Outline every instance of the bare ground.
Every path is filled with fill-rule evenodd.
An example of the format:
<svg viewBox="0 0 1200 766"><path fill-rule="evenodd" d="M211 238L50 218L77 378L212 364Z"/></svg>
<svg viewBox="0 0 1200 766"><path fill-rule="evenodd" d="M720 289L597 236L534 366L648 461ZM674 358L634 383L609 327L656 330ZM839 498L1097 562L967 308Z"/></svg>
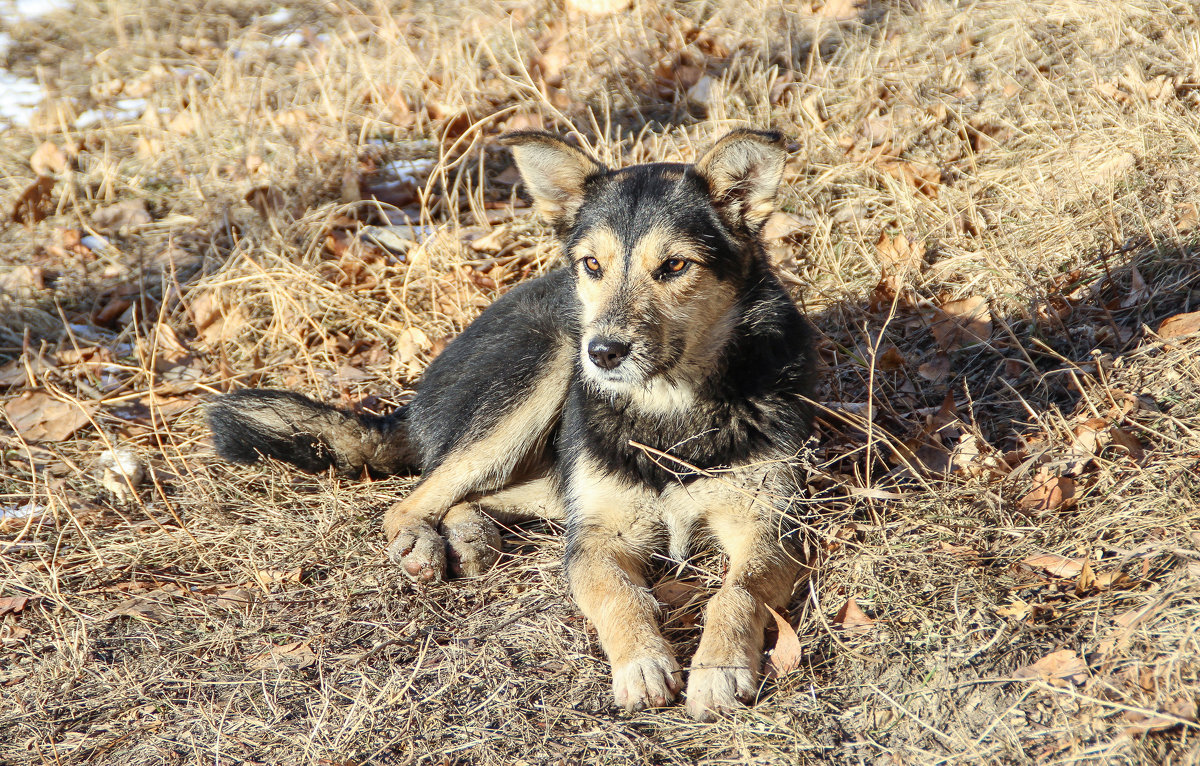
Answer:
<svg viewBox="0 0 1200 766"><path fill-rule="evenodd" d="M1015 763L1180 764L1200 762L1200 339L1193 319L1163 321L1199 309L1200 12L1183 2L636 3L629 12L592 17L548 3L348 4L178 3L173 5L87 2L3 29L13 40L0 65L41 82L50 94L32 122L0 133L0 351L0 761L15 764ZM716 725L694 724L676 707L626 716L610 708L606 661L562 584L559 530L535 525L508 530L504 558L486 577L418 589L382 559L379 514L411 483L300 476L278 465L236 469L212 458L198 412L205 396L245 384L289 387L345 405L384 409L405 398L430 357L501 291L555 266L553 241L522 205L509 159L493 140L504 129L537 125L578 134L610 163L690 158L723 129L743 122L782 128L796 143L770 247L823 337L825 380L808 497L797 501L825 555L788 615L801 649L791 673L764 683L758 704ZM722 561L705 556L660 576L667 632L684 656L696 646L698 605L718 580ZM150 470L134 493L99 461L110 448L130 448ZM364 239L363 226L415 222L382 245Z"/></svg>

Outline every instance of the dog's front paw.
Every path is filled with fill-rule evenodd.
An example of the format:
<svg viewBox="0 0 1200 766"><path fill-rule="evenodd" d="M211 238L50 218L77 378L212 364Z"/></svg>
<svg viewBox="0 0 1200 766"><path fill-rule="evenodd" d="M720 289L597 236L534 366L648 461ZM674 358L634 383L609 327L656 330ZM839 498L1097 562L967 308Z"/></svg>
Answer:
<svg viewBox="0 0 1200 766"><path fill-rule="evenodd" d="M442 528L447 543L449 567L454 576L472 577L481 575L488 571L498 558L501 547L501 537L499 529L491 519L475 509L450 523L449 519Z"/></svg>
<svg viewBox="0 0 1200 766"><path fill-rule="evenodd" d="M711 721L753 699L757 690L754 674L749 667L703 665L695 664L691 669L686 695L686 709L693 718L702 721Z"/></svg>
<svg viewBox="0 0 1200 766"><path fill-rule="evenodd" d="M613 691L616 704L627 711L632 712L651 707L663 707L671 703L682 687L680 667L670 654L652 654L639 657L613 666Z"/></svg>
<svg viewBox="0 0 1200 766"><path fill-rule="evenodd" d="M387 554L392 561L400 565L405 572L414 579L421 582L430 582L444 578L446 567L446 541L432 526L425 522L417 522L397 528L392 540L387 549Z"/></svg>

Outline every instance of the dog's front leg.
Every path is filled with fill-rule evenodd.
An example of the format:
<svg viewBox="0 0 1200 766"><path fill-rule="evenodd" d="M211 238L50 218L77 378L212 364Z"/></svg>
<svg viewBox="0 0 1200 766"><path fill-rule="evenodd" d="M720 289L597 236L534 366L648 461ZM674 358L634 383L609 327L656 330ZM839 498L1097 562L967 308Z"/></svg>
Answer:
<svg viewBox="0 0 1200 766"><path fill-rule="evenodd" d="M628 711L664 706L671 702L682 687L681 671L657 625L657 602L646 586L642 571L646 560L627 544L626 535L609 529L592 528L578 531L571 541L567 561L567 574L573 597L586 617L594 623L602 646L612 665L614 698L617 704Z"/></svg>
<svg viewBox="0 0 1200 766"><path fill-rule="evenodd" d="M790 544L781 543L781 526L774 508L756 507L742 500L711 514L707 519L709 528L729 557L729 567L722 586L706 606L704 631L690 670L687 692L687 708L690 715L700 720L713 720L718 715L753 699L756 693L765 627L769 617L764 605L780 611L787 606L802 565L800 557Z"/></svg>
<svg viewBox="0 0 1200 766"><path fill-rule="evenodd" d="M590 470L586 460L581 460L572 475L568 508L566 571L572 594L583 614L595 624L602 648L612 664L615 703L629 711L668 705L682 687L681 671L657 625L658 606L644 579L644 568L656 544L661 541L662 531L640 513L647 503L642 491L599 470Z"/></svg>

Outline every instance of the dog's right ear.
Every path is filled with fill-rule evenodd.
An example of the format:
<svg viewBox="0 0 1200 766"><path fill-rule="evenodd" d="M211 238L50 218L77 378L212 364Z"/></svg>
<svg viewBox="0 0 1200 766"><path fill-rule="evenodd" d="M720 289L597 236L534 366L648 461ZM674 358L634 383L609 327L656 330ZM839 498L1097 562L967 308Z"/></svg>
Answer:
<svg viewBox="0 0 1200 766"><path fill-rule="evenodd" d="M519 171L539 213L548 219L557 230L564 231L570 227L582 203L586 182L606 172L607 168L582 151L551 134L539 131L520 131L502 135L499 142L511 148Z"/></svg>

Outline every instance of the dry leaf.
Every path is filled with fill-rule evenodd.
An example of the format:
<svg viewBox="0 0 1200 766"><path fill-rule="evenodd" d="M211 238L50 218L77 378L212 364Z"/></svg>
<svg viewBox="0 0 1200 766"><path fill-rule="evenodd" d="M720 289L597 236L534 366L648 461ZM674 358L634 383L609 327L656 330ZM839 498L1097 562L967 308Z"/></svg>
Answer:
<svg viewBox="0 0 1200 766"><path fill-rule="evenodd" d="M889 346L883 353L878 355L876 361L876 365L877 369L885 371L895 371L903 368L905 364L905 360L903 354L894 346Z"/></svg>
<svg viewBox="0 0 1200 766"><path fill-rule="evenodd" d="M244 588L236 587L225 591L216 598L216 605L224 607L236 611L248 611L252 606L258 602L259 598L258 594L254 591Z"/></svg>
<svg viewBox="0 0 1200 766"><path fill-rule="evenodd" d="M992 320L986 299L978 296L975 296L960 300L950 301L936 309L931 326L931 330L940 348L947 352L987 341L992 334Z"/></svg>
<svg viewBox="0 0 1200 766"><path fill-rule="evenodd" d="M1045 553L1028 557L1020 563L1032 568L1040 569L1057 578L1070 579L1078 577L1082 572L1086 563L1084 559L1076 558L1070 558L1056 554Z"/></svg>
<svg viewBox="0 0 1200 766"><path fill-rule="evenodd" d="M1146 302L1150 294L1150 291L1140 271L1135 264L1131 268L1131 285L1129 294L1119 302L1122 308L1128 308L1140 305Z"/></svg>
<svg viewBox="0 0 1200 766"><path fill-rule="evenodd" d="M246 664L253 670L264 670L281 668L302 669L310 666L316 663L317 658L306 640L283 645L274 645L265 651L248 659Z"/></svg>
<svg viewBox="0 0 1200 766"><path fill-rule="evenodd" d="M1200 311L1177 314L1166 319L1159 326L1157 333L1163 339L1175 338L1200 332Z"/></svg>
<svg viewBox="0 0 1200 766"><path fill-rule="evenodd" d="M1068 476L1056 476L1050 477L1040 474L1035 480L1035 487L1019 501L1018 508L1028 514L1069 509L1076 504L1074 480Z"/></svg>
<svg viewBox="0 0 1200 766"><path fill-rule="evenodd" d="M812 226L812 221L795 214L776 210L762 227L761 235L764 240L770 242L790 237L807 227Z"/></svg>
<svg viewBox="0 0 1200 766"><path fill-rule="evenodd" d="M1109 431L1109 435L1112 445L1122 449L1136 462L1141 461L1145 454L1143 446L1136 436L1120 428L1113 427Z"/></svg>
<svg viewBox="0 0 1200 766"><path fill-rule="evenodd" d="M11 216L14 222L30 224L38 222L46 218L52 208L52 201L51 196L55 182L53 177L46 176L39 176L31 185L25 188L14 203Z"/></svg>
<svg viewBox="0 0 1200 766"><path fill-rule="evenodd" d="M1058 679L1066 680L1076 684L1081 684L1088 678L1087 663L1073 650L1065 649L1047 655L1031 665L1020 668L1014 672L1014 677L1019 679L1042 680L1048 681Z"/></svg>
<svg viewBox="0 0 1200 766"><path fill-rule="evenodd" d="M172 615L163 604L139 598L131 598L121 602L118 606L101 617L102 622L122 616L126 616L154 622L166 622Z"/></svg>
<svg viewBox="0 0 1200 766"><path fill-rule="evenodd" d="M947 355L943 353L937 355L929 362L924 363L919 366L917 371L920 376L931 382L937 383L944 380L948 377L950 370L950 361Z"/></svg>
<svg viewBox="0 0 1200 766"><path fill-rule="evenodd" d="M64 172L67 167L67 159L61 150L51 141L44 141L30 158L31 169L39 176L47 176Z"/></svg>
<svg viewBox="0 0 1200 766"><path fill-rule="evenodd" d="M266 588L273 584L290 583L301 583L304 573L302 567L285 570L270 568L256 570L255 575L255 581L260 585Z"/></svg>
<svg viewBox="0 0 1200 766"><path fill-rule="evenodd" d="M30 598L26 597L5 597L0 599L0 616L10 613L20 613L25 607Z"/></svg>
<svg viewBox="0 0 1200 766"><path fill-rule="evenodd" d="M116 230L126 227L130 227L148 224L153 220L146 208L145 202L139 199L121 201L98 209L90 216L97 228L107 230Z"/></svg>
<svg viewBox="0 0 1200 766"><path fill-rule="evenodd" d="M1020 621L1025 619L1032 614L1033 609L1032 605L1025 601L1020 599L1015 599L1012 603L1007 606L997 608L995 611L998 616L1011 618Z"/></svg>
<svg viewBox="0 0 1200 766"><path fill-rule="evenodd" d="M768 678L781 677L792 672L801 666L803 652L796 631L785 618L769 607L765 607L774 618L778 632L778 637L774 648L766 664L765 673Z"/></svg>
<svg viewBox="0 0 1200 766"><path fill-rule="evenodd" d="M904 235L900 234L893 238L884 233L880 237L876 244L877 256L882 267L890 273L902 274L906 272L919 270L924 266L926 249L922 246L910 242Z"/></svg>
<svg viewBox="0 0 1200 766"><path fill-rule="evenodd" d="M1188 722L1193 723L1197 721L1197 714L1196 703L1192 700L1185 698L1180 698L1171 704L1166 711L1162 711L1155 715L1149 716L1136 711L1125 711L1125 718L1133 724L1125 728L1124 733L1131 736L1138 736L1150 733L1167 731Z"/></svg>
<svg viewBox="0 0 1200 766"><path fill-rule="evenodd" d="M847 634L858 635L869 632L874 624L875 620L866 615L858 605L855 599L851 595L834 618L835 623L840 624Z"/></svg>
<svg viewBox="0 0 1200 766"><path fill-rule="evenodd" d="M4 411L16 430L27 442L51 442L64 440L77 430L90 422L90 417L97 407L94 403L77 403L58 400L43 391L24 392L20 397L4 403Z"/></svg>

